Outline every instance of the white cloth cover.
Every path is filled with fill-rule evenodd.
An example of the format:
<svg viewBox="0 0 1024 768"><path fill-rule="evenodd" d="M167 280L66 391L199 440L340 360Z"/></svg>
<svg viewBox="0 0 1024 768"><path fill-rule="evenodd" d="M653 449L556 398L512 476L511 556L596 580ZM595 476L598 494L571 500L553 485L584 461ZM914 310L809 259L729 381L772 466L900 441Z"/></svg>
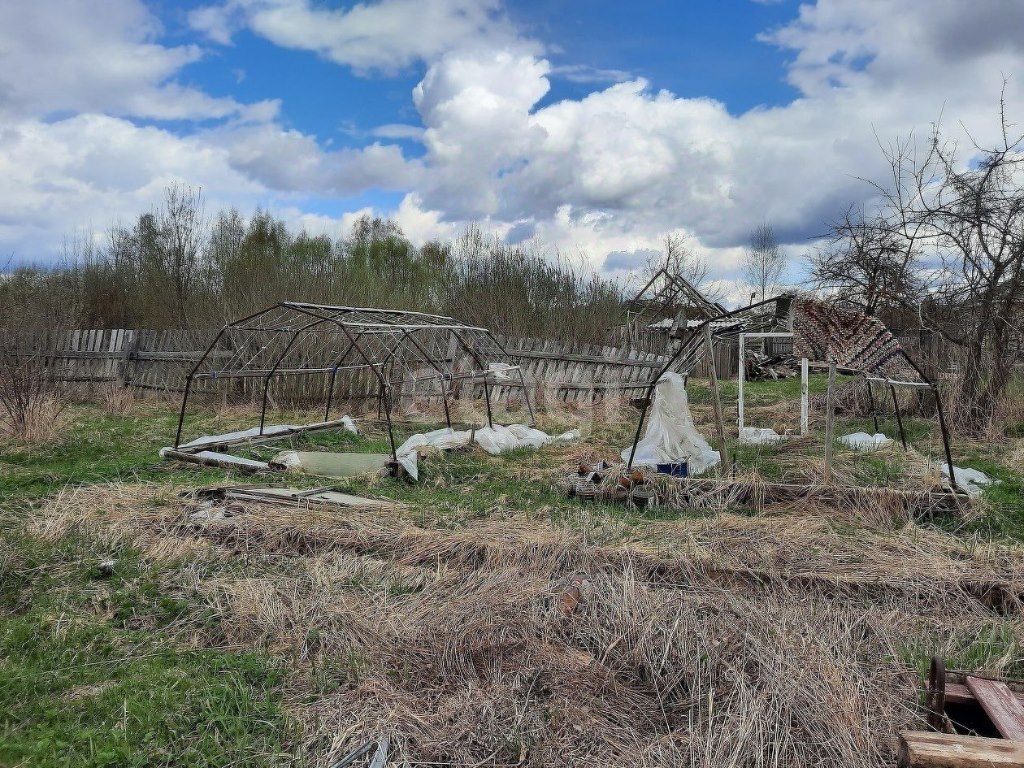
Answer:
<svg viewBox="0 0 1024 768"><path fill-rule="evenodd" d="M778 434L774 429L766 428L745 427L739 431L738 441L742 443L763 445L764 444L774 444L785 440L786 436Z"/></svg>
<svg viewBox="0 0 1024 768"><path fill-rule="evenodd" d="M506 426L497 425L476 430L475 435L475 442L488 453L495 455L522 447L538 448L548 443L558 441L570 441L580 438L579 430L573 430L554 437L540 430L519 424ZM473 434L470 430L458 431L445 428L430 432L413 435L396 450L398 460L414 480L418 480L418 453L420 448L451 449L469 444Z"/></svg>
<svg viewBox="0 0 1024 768"><path fill-rule="evenodd" d="M655 387L650 419L644 437L638 442L633 464L650 465L687 460L690 474L698 474L720 462L720 456L694 427L682 376L673 372L666 372L659 379ZM621 454L623 461L629 461L631 446L627 446Z"/></svg>
<svg viewBox="0 0 1024 768"><path fill-rule="evenodd" d="M989 485L995 481L984 473L975 469L958 467L954 465L953 469L956 482L962 488L967 491L968 495L973 497L982 495L983 486ZM948 464L944 462L940 465L940 472L947 477L949 477L949 471Z"/></svg>
<svg viewBox="0 0 1024 768"><path fill-rule="evenodd" d="M887 445L893 441L882 433L876 433L873 435L863 432L857 432L839 437L838 441L848 447L858 450L870 451Z"/></svg>
<svg viewBox="0 0 1024 768"><path fill-rule="evenodd" d="M399 462L414 480L418 480L418 451L422 448L434 448L439 450L450 449L470 444L471 431L458 431L447 428L443 428L427 433L418 433L407 439L396 451L396 455Z"/></svg>

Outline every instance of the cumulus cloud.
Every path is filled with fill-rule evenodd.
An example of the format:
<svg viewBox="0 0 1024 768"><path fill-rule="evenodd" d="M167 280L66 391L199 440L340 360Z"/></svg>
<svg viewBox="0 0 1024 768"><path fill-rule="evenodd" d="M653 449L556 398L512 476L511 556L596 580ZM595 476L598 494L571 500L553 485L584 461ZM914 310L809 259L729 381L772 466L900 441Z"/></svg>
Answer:
<svg viewBox="0 0 1024 768"><path fill-rule="evenodd" d="M156 127L141 128L122 118L89 113L55 121L26 120L11 128L0 131L0 210L5 211L0 223L0 243L23 260L51 259L59 253L62 236L86 229L102 232L114 221L128 222L160 200L165 186L175 183L200 184L210 206L255 205L267 199L266 190L229 165L227 153L197 138L183 138Z"/></svg>
<svg viewBox="0 0 1024 768"><path fill-rule="evenodd" d="M825 220L872 193L857 177L882 178L886 168L877 142L924 130L939 116L955 131L961 122L983 143L998 138L997 106L1003 75L1011 75L1007 103L1021 103L1024 70L1024 5L1014 0L819 0L801 5L793 21L762 34L762 44L785 48L791 60L784 74L800 93L791 103L736 113L716 99L681 97L626 73L560 60L556 47L525 37L506 16L501 0L377 0L335 9L310 0L227 0L192 11L188 21L211 41L227 45L242 27L286 48L305 50L359 72L389 73L422 62L426 71L410 96L420 124L385 124L357 137L368 145L336 149L276 121L277 103L240 104L179 83L176 75L204 53L195 45L162 45L159 25L139 0L108 0L101 16L70 0L51 0L45 14L26 2L0 5L0 217L0 237L6 245L67 231L90 217L104 225L114 212L145 210L168 180L185 180L214 190L229 204L278 201L291 219L330 230L329 220L301 212L302 195L348 197L372 188L406 192L394 215L415 241L450 236L471 221L514 243L532 237L563 253L586 252L595 266L618 270L658 246L665 231L685 232L709 258L714 278L727 279L734 271L751 230L767 220L792 253L822 231ZM589 95L550 101L553 77L593 84ZM134 118L204 121L186 136L130 122ZM423 144L415 160L404 154L398 141ZM43 60L52 78L37 77Z"/></svg>
<svg viewBox="0 0 1024 768"><path fill-rule="evenodd" d="M46 4L0 3L0 248L22 260L55 258L66 235L85 230L104 230L115 220L127 221L158 203L167 184L183 183L202 188L211 207L288 205L291 198L321 195L351 196L372 188L406 188L415 184L416 162L405 162L398 147L379 143L330 151L321 148L315 138L275 124L279 103L270 99L246 105L229 98L216 98L177 81L182 69L203 55L195 45L164 47L159 22L138 0L107 0L102 15L73 0L54 0ZM153 120L202 121L201 126L186 133L148 123Z"/></svg>
<svg viewBox="0 0 1024 768"><path fill-rule="evenodd" d="M239 116L264 120L277 106L269 102L246 107L230 98L216 98L172 81L181 68L199 59L202 51L194 45L166 47L155 42L161 31L159 23L139 0L107 0L99 14L95 6L73 0L50 0L45 3L14 2L0 3L0 115L11 118L88 111L157 119L200 119Z"/></svg>
<svg viewBox="0 0 1024 768"><path fill-rule="evenodd" d="M376 143L360 148L347 148L331 151L321 148L313 136L294 130L283 129L276 125L268 124L251 127L233 127L207 137L209 141L223 146L228 163L235 169L271 189L289 192L304 192L346 197L358 194L370 188L401 190L416 184L417 162L407 162L398 146Z"/></svg>
<svg viewBox="0 0 1024 768"><path fill-rule="evenodd" d="M362 72L373 70L392 73L418 61L432 60L446 51L471 41L491 46L500 45L516 38L516 31L503 15L501 0L382 0L372 3L359 3L348 9L333 9L315 5L309 0L228 0L222 4L201 7L190 14L189 20L193 27L218 43L227 44L237 30L245 27L282 47L312 51L326 59Z"/></svg>
<svg viewBox="0 0 1024 768"><path fill-rule="evenodd" d="M585 97L539 106L557 69L533 51L513 45L500 49L466 48L451 51L432 63L413 95L425 127L426 172L419 190L424 205L454 219L535 223L535 232L593 232L601 259L620 239L646 241L670 229L683 229L715 249L735 249L766 219L786 243L806 244L823 232L826 221L852 202L871 196L871 188L857 177L880 178L886 170L878 142L927 128L941 113L955 132L962 121L981 141L994 140L998 127L996 111L1003 74L1024 70L1024 45L1014 36L995 32L990 46L975 43L988 25L1016 28L1015 20L1024 21L1024 5L993 0L983 12L952 0L926 4L915 2L821 0L802 7L795 22L765 34L763 41L796 52L787 76L803 95L788 105L732 114L723 103L708 98L682 98L638 78L597 89ZM1022 93L1011 81L1010 104Z"/></svg>

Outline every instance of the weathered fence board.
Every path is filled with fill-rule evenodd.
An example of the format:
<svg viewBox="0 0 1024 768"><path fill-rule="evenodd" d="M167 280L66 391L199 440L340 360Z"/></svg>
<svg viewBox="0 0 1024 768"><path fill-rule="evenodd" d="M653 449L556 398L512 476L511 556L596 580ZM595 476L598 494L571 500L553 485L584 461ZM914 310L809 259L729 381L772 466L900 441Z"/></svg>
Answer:
<svg viewBox="0 0 1024 768"><path fill-rule="evenodd" d="M117 383L160 392L181 392L188 374L213 339L217 330L80 329L49 336L24 337L20 343L46 352L59 379L87 384ZM567 344L547 339L496 337L520 366L531 393L570 402L591 402L618 388L646 385L668 359L664 354L589 344ZM274 384L271 396L313 400L326 400L330 374L290 377ZM377 397L377 379L363 371L339 372L335 384L335 402ZM400 396L440 397L440 384L429 380L405 387ZM263 384L258 379L235 382L231 394L238 397L251 397ZM494 393L498 398L515 396L520 384L518 373L512 373L509 385L495 384ZM452 388L452 394L482 396L482 381ZM211 391L220 384L207 380L194 382L196 392ZM720 375L727 376L732 369L727 350L719 366Z"/></svg>

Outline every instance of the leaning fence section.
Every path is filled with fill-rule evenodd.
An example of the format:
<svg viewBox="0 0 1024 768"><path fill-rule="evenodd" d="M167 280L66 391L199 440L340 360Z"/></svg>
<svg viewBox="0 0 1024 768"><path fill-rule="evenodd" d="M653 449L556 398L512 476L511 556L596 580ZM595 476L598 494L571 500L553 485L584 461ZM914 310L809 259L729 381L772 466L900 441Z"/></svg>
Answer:
<svg viewBox="0 0 1024 768"><path fill-rule="evenodd" d="M24 335L17 341L20 348L46 356L57 379L87 386L118 384L153 392L182 393L188 373L209 347L218 330L79 329L50 334ZM619 347L500 336L496 338L523 370L525 380L539 395L567 402L593 402L604 398L605 394L643 389L668 358L662 354ZM336 395L339 400L373 399L378 395L378 382L370 375L339 376ZM312 377L292 377L276 394L294 401L322 399L325 385ZM723 375L729 375L734 355L725 349L718 364ZM499 397L513 397L514 386L503 387L497 373L494 393ZM235 394L243 400L258 382L241 381ZM420 395L416 390L400 393L404 397ZM474 389L473 396L483 395Z"/></svg>

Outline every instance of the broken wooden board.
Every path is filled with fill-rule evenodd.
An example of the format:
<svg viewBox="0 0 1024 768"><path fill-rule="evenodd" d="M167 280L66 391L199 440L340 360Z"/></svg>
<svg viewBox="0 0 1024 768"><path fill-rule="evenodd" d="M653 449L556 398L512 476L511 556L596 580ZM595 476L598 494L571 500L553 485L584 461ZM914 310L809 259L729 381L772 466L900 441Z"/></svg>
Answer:
<svg viewBox="0 0 1024 768"><path fill-rule="evenodd" d="M1001 681L981 677L967 676L966 685L999 732L1006 739L1024 743L1024 707L1007 685Z"/></svg>
<svg viewBox="0 0 1024 768"><path fill-rule="evenodd" d="M354 509L370 509L394 512L403 509L403 505L386 499L377 499L357 496L336 491L330 488L299 489L283 487L248 485L250 486L219 486L197 489L191 493L200 498L228 500L296 506L312 504Z"/></svg>
<svg viewBox="0 0 1024 768"><path fill-rule="evenodd" d="M948 704L976 704L977 700L974 695L965 683L949 681L947 681L945 688L945 702ZM1015 690L1009 686L1007 686L1016 699L1024 706L1024 691Z"/></svg>
<svg viewBox="0 0 1024 768"><path fill-rule="evenodd" d="M1001 739L946 734L923 731L904 731L899 736L899 758L898 765L903 768L1024 768L1024 743Z"/></svg>

